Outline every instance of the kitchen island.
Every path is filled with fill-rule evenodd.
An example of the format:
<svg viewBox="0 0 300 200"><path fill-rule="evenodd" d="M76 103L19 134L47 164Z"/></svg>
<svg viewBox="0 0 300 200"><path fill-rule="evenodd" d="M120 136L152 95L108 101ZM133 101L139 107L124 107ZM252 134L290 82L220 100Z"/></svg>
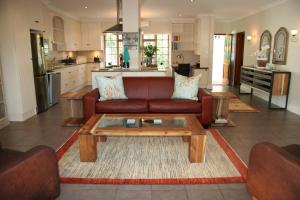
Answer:
<svg viewBox="0 0 300 200"><path fill-rule="evenodd" d="M95 77L98 76L102 76L111 77L121 73L123 77L161 77L172 76L172 71L169 69L168 68L163 70L151 69L112 69L100 68L102 69L92 70L92 89L97 88L97 85Z"/></svg>

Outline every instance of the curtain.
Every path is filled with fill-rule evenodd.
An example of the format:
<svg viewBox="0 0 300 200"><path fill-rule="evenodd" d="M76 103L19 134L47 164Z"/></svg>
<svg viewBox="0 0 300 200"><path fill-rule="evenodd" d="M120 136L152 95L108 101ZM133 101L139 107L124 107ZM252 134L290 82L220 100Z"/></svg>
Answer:
<svg viewBox="0 0 300 200"><path fill-rule="evenodd" d="M230 35L226 35L225 37L224 54L224 61L223 74L223 78L228 80L228 76L230 63L231 61L232 41L232 36Z"/></svg>

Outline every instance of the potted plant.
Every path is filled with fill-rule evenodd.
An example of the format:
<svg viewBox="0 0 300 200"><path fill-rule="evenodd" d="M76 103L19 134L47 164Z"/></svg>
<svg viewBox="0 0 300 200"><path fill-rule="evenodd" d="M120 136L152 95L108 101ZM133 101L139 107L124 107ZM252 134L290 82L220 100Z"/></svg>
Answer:
<svg viewBox="0 0 300 200"><path fill-rule="evenodd" d="M158 50L156 46L150 45L148 45L144 47L144 53L146 57L146 65L148 66L152 66L152 58L153 56L157 51Z"/></svg>

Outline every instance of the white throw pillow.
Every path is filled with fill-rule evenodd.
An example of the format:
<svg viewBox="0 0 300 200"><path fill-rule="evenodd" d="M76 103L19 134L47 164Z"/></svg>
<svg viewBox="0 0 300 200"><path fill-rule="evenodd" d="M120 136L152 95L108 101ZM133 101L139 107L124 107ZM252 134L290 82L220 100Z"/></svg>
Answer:
<svg viewBox="0 0 300 200"><path fill-rule="evenodd" d="M172 98L175 99L188 99L198 101L198 97L199 83L201 76L201 74L196 76L190 77L183 76L176 73L175 74L174 93L173 92Z"/></svg>
<svg viewBox="0 0 300 200"><path fill-rule="evenodd" d="M109 78L102 76L97 76L95 77L98 87L100 95L100 97L99 101L103 101L115 99L127 99L127 97L125 94L123 83L122 75L120 74L117 75Z"/></svg>

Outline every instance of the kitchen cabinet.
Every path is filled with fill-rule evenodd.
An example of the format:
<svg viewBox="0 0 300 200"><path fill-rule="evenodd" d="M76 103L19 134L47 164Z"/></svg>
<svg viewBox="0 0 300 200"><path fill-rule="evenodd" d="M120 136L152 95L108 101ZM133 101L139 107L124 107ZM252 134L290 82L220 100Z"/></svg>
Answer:
<svg viewBox="0 0 300 200"><path fill-rule="evenodd" d="M76 51L80 49L81 47L81 30L80 23L70 19L69 20L65 20L65 33L66 47L66 51Z"/></svg>
<svg viewBox="0 0 300 200"><path fill-rule="evenodd" d="M197 20L195 24L194 33L194 52L196 55L200 55L200 46L201 34L200 36L201 32L201 21L199 20Z"/></svg>
<svg viewBox="0 0 300 200"><path fill-rule="evenodd" d="M82 22L81 25L81 50L104 50L103 45L103 35L102 31L101 24L100 22Z"/></svg>
<svg viewBox="0 0 300 200"><path fill-rule="evenodd" d="M79 89L83 87L87 84L87 79L86 64L82 64L80 65L74 65L60 69L54 70L60 72L61 72L61 94L74 90Z"/></svg>
<svg viewBox="0 0 300 200"><path fill-rule="evenodd" d="M172 44L173 50L186 51L193 51L194 49L194 24L190 23L173 23L172 26Z"/></svg>

